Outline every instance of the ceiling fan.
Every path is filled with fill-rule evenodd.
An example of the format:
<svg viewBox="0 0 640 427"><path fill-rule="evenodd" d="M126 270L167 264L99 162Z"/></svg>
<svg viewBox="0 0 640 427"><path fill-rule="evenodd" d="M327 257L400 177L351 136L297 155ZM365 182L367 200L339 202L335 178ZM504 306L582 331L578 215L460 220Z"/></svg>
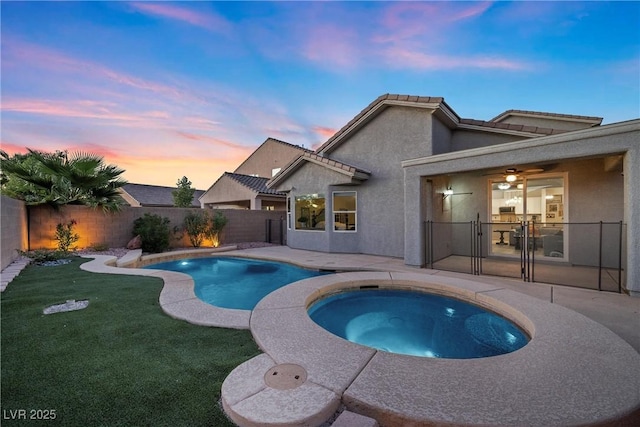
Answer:
<svg viewBox="0 0 640 427"><path fill-rule="evenodd" d="M508 168L502 171L491 172L484 174L489 176L494 175L500 175L504 178L506 182L511 183L517 181L521 176L533 174L540 173L544 171L544 169L540 167L530 167L532 168L522 170L514 167L515 168Z"/></svg>
<svg viewBox="0 0 640 427"><path fill-rule="evenodd" d="M497 175L503 177L504 181L500 182L494 183L495 189L503 190L507 190L511 188L514 184L517 181L526 175L539 173L544 171L544 169L539 167L534 167L527 169L523 170L516 168L507 168L501 172L489 173L485 175ZM520 188L522 184L518 184L518 188Z"/></svg>

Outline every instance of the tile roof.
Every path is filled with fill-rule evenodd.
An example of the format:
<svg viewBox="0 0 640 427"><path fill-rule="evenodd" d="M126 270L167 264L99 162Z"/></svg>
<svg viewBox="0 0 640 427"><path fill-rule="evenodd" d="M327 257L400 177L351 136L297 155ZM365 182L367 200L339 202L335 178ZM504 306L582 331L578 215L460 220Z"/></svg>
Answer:
<svg viewBox="0 0 640 427"><path fill-rule="evenodd" d="M532 126L514 124L510 124L491 121L487 121L471 119L460 119L460 124L465 125L469 125L489 128L506 130L520 132L524 132L545 135L558 134L567 132L567 130L555 129Z"/></svg>
<svg viewBox="0 0 640 427"><path fill-rule="evenodd" d="M574 115L566 114L543 112L522 110L510 109L500 114L489 121L494 122L498 121L510 115L515 115L540 116L556 118L563 119L575 120L589 122L594 122L594 124L600 124L604 118L599 117L591 116Z"/></svg>
<svg viewBox="0 0 640 427"><path fill-rule="evenodd" d="M174 202L172 193L177 187L170 187L140 184L128 183L121 188L139 202L143 206L174 206ZM199 190L195 190L194 197L192 203L192 207L200 207L199 198L205 191Z"/></svg>
<svg viewBox="0 0 640 427"><path fill-rule="evenodd" d="M308 152L301 155L284 167L282 169L279 173L268 181L267 185L269 188L274 187L281 181L301 167L306 162L310 162L331 169L358 181L362 181L366 180L370 177L371 172L365 170L315 153Z"/></svg>
<svg viewBox="0 0 640 427"><path fill-rule="evenodd" d="M266 141L265 142L269 140L280 143L284 145L289 146L294 148L303 150L308 152L312 152L313 150L308 149L302 146L297 145L271 137L268 137Z"/></svg>
<svg viewBox="0 0 640 427"><path fill-rule="evenodd" d="M273 189L268 188L266 185L270 178L259 177L234 173L225 172L223 176L227 176L232 179L238 182L248 188L258 193L262 194L281 195L285 197L286 193L280 192Z"/></svg>
<svg viewBox="0 0 640 427"><path fill-rule="evenodd" d="M334 169L339 169L346 172L347 174L354 175L362 174L363 175L371 175L370 172L342 162L326 157L324 157L314 153L306 153L300 157L318 164L322 164L330 167Z"/></svg>
<svg viewBox="0 0 640 427"><path fill-rule="evenodd" d="M429 104L437 109L436 113L440 112L453 121L453 125L459 124L477 126L485 128L541 135L549 135L567 132L567 130L546 128L534 126L500 123L499 120L504 118L511 114L518 115L536 115L560 119L581 121L597 125L601 123L602 118L598 117L585 116L517 110L509 110L488 121L460 118L446 103L443 97L435 97L392 94L385 94L380 96L368 105L317 149L316 153L321 153L332 148L343 135L347 133L350 129L382 104L395 104L419 106Z"/></svg>

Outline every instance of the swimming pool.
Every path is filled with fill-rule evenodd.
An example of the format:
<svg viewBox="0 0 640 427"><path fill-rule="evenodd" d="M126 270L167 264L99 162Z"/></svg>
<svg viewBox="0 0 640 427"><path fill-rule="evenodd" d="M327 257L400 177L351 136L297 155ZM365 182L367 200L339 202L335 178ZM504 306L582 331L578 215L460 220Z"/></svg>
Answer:
<svg viewBox="0 0 640 427"><path fill-rule="evenodd" d="M159 269L179 272L187 274L193 278L195 286L194 292L198 298L207 303L222 308L252 310L262 298L278 288L300 280L329 273L300 268L286 263L228 257L207 257L205 258L192 258L153 264L143 267L149 269Z"/></svg>
<svg viewBox="0 0 640 427"><path fill-rule="evenodd" d="M361 289L340 292L318 300L309 307L308 312L312 320L330 332L347 340L388 352L425 357L461 359L488 357L512 352L526 345L529 339L516 325L503 317L472 304L444 296L422 292L393 289Z"/></svg>

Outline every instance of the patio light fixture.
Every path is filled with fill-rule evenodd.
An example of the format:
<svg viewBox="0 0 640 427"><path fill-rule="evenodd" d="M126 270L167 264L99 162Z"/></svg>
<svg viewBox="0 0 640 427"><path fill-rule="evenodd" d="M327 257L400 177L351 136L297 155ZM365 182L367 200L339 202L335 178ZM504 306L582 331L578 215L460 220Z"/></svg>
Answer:
<svg viewBox="0 0 640 427"><path fill-rule="evenodd" d="M517 180L517 176L512 174L508 175L505 178L507 182L512 183L510 182L515 182Z"/></svg>
<svg viewBox="0 0 640 427"><path fill-rule="evenodd" d="M448 196L459 195L469 194L473 194L472 192L456 193L454 193L451 187L449 187L443 191L443 200L447 198Z"/></svg>

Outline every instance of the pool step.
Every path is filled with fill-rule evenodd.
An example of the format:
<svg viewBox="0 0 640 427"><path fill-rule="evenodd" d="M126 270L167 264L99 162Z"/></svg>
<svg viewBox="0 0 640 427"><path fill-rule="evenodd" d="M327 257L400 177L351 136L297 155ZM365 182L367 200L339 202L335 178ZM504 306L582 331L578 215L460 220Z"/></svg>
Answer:
<svg viewBox="0 0 640 427"><path fill-rule="evenodd" d="M321 424L335 413L340 404L340 397L332 391L307 380L305 368L292 364L278 364L266 354L261 354L235 368L222 384L222 405L228 416L241 427L276 426L281 427L306 426L316 426Z"/></svg>
<svg viewBox="0 0 640 427"><path fill-rule="evenodd" d="M355 413L344 410L340 415L334 422L330 427L379 427L378 422L374 419Z"/></svg>

